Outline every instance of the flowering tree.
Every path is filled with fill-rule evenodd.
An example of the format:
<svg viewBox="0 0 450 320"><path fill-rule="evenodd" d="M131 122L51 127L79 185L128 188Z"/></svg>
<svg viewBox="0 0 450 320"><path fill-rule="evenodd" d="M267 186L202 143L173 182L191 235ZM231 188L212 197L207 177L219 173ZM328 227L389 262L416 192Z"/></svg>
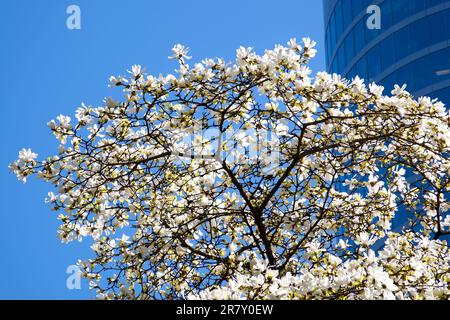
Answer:
<svg viewBox="0 0 450 320"><path fill-rule="evenodd" d="M402 87L395 86L390 97L383 95L383 87L373 84L366 85L359 77L349 80L322 72L313 77L307 63L316 53L313 41L304 38L301 44L292 39L286 47L279 45L259 56L249 48L238 48L235 63L226 63L221 59L207 59L191 67L188 63L187 49L180 45L174 47L172 57L179 62L178 74L155 77L145 74L140 66L133 66L129 77L110 77L112 85L122 88L127 98L121 103L109 97L101 107L83 106L76 111L76 122L62 115L48 125L60 143L58 154L41 161L30 149L23 149L11 168L22 181L32 174L55 185L57 193L50 192L47 200L60 214L59 238L65 242L90 236L95 257L80 263L84 275L102 298L121 299L235 298L332 299L448 299L450 295L450 251L444 238L450 228L450 144L449 113L441 102L423 97L416 100ZM403 223L396 230L390 226L394 219Z"/></svg>

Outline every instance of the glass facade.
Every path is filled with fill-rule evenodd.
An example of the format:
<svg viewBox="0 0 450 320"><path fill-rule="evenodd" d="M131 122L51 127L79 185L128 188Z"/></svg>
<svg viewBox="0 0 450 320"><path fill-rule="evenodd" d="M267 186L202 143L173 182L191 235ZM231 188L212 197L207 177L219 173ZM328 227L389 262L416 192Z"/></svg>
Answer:
<svg viewBox="0 0 450 320"><path fill-rule="evenodd" d="M384 85L388 92L395 84L408 84L407 90L417 96L425 95L438 98L450 106L450 0L324 0L326 57L328 71L340 74L348 79L357 75L369 82L373 81ZM378 5L381 13L381 30L370 29L366 26L366 22L370 15L365 12L369 5Z"/></svg>
<svg viewBox="0 0 450 320"><path fill-rule="evenodd" d="M384 86L388 94L395 84L407 84L407 90L416 96L428 96L439 99L450 108L450 0L324 0L326 58L327 70L333 73L337 73L349 79L357 75L369 82L373 81ZM380 7L381 29L369 29L366 24L371 13L365 12L370 5L376 5ZM394 230L404 224L404 219L396 218L392 221Z"/></svg>

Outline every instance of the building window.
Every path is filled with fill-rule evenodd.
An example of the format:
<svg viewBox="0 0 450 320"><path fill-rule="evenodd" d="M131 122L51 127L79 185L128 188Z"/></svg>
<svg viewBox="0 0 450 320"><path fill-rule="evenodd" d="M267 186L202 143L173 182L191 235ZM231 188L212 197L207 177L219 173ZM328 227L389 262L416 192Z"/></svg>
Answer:
<svg viewBox="0 0 450 320"><path fill-rule="evenodd" d="M414 88L410 88L415 91L425 87L428 86L429 80L427 76L428 75L430 74L430 61L429 56L425 56L412 63L413 67L412 74L415 79Z"/></svg>
<svg viewBox="0 0 450 320"><path fill-rule="evenodd" d="M381 81L380 80L380 84L382 84L389 93L393 88L394 86L395 83L396 85L395 73L393 73Z"/></svg>
<svg viewBox="0 0 450 320"><path fill-rule="evenodd" d="M342 34L343 30L342 8L342 4L341 1L338 1L336 6L335 9L336 27L336 43L338 42Z"/></svg>
<svg viewBox="0 0 450 320"><path fill-rule="evenodd" d="M381 66L383 70L385 70L389 67L394 64L395 60L395 56L394 54L395 50L394 45L394 41L393 36L390 36L380 43L380 48Z"/></svg>
<svg viewBox="0 0 450 320"><path fill-rule="evenodd" d="M336 29L335 16L335 12L333 12L333 13L330 20L330 24L331 38L332 48L334 48L336 44L337 39L336 38Z"/></svg>
<svg viewBox="0 0 450 320"><path fill-rule="evenodd" d="M347 73L346 78L349 79L353 79L356 75L356 68L354 67Z"/></svg>
<svg viewBox="0 0 450 320"><path fill-rule="evenodd" d="M380 55L379 45L377 45L371 49L368 53L367 56L368 74L368 78L370 82L374 81L375 77L381 72Z"/></svg>
<svg viewBox="0 0 450 320"><path fill-rule="evenodd" d="M428 7L432 7L436 5L438 5L448 0L427 0L428 3L427 4Z"/></svg>
<svg viewBox="0 0 450 320"><path fill-rule="evenodd" d="M445 10L447 11L442 11L435 14L427 17L426 20L428 24L427 29L422 29L422 32L428 34L431 44L435 44L448 39L449 33L446 33L446 24L449 22L446 19L450 10ZM438 32L424 32L423 30L432 30Z"/></svg>
<svg viewBox="0 0 450 320"><path fill-rule="evenodd" d="M365 27L364 23L364 19L361 19L356 25L353 31L354 33L355 49L356 53L358 53L364 48L365 44L365 33L364 31Z"/></svg>
<svg viewBox="0 0 450 320"><path fill-rule="evenodd" d="M345 47L344 45L340 45L342 46L340 47L338 52L339 70L338 68L339 72L337 73L342 73L344 70L346 66L345 53Z"/></svg>
<svg viewBox="0 0 450 320"><path fill-rule="evenodd" d="M354 18L358 16L364 10L363 1L359 0L351 0L351 5L353 9L352 11L353 17Z"/></svg>
<svg viewBox="0 0 450 320"><path fill-rule="evenodd" d="M380 4L380 8L382 13L381 19L382 19L381 23L381 27L384 29L388 29L389 28L393 25L392 20L392 14L391 5L391 1L385 0Z"/></svg>
<svg viewBox="0 0 450 320"><path fill-rule="evenodd" d="M328 32L326 35L326 64L328 67L331 57L331 40L330 35Z"/></svg>
<svg viewBox="0 0 450 320"><path fill-rule="evenodd" d="M428 19L424 18L417 21L410 25L411 31L411 32L414 36L411 39L411 50L412 52L417 51L423 48L428 46L431 42L431 38L429 33L424 31L427 27Z"/></svg>
<svg viewBox="0 0 450 320"><path fill-rule="evenodd" d="M412 51L410 50L411 44L409 30L409 28L403 28L398 31L394 34L395 56L396 61L400 60L409 54Z"/></svg>
<svg viewBox="0 0 450 320"><path fill-rule="evenodd" d="M423 10L427 7L427 0L422 0L416 1L418 0L411 0L413 1L408 1L409 3L409 14L412 15L417 13ZM392 1L395 3L397 0ZM404 7L407 8L408 8L408 6Z"/></svg>
<svg viewBox="0 0 450 320"><path fill-rule="evenodd" d="M405 18L410 14L408 11L409 4L413 5L420 2L426 2L423 0L418 0L420 1L412 0L414 1L408 0L392 0L394 1L389 1L391 2L392 18L392 23L395 24L399 23L401 21Z"/></svg>
<svg viewBox="0 0 450 320"><path fill-rule="evenodd" d="M353 36L353 32L350 32L347 36L345 40L345 49L346 61L346 65L347 65L351 62L355 55L354 45Z"/></svg>
<svg viewBox="0 0 450 320"><path fill-rule="evenodd" d="M343 19L344 31L349 27L352 22L353 18L352 12L352 8L351 4L352 4L351 0L342 0L343 4L342 10L343 12Z"/></svg>
<svg viewBox="0 0 450 320"><path fill-rule="evenodd" d="M332 65L331 72L337 72L338 68L338 56L336 55L333 61Z"/></svg>
<svg viewBox="0 0 450 320"><path fill-rule="evenodd" d="M364 56L357 62L356 67L356 73L359 77L367 80L368 79L367 74L367 67L366 56Z"/></svg>

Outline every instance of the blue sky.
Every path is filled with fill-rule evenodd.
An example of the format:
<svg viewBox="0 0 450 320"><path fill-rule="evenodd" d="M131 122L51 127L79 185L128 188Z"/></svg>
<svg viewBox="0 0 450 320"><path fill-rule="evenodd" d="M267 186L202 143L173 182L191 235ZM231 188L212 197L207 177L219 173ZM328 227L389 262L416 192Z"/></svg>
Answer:
<svg viewBox="0 0 450 320"><path fill-rule="evenodd" d="M153 74L172 73L176 65L167 59L173 44L181 43L191 48L190 54L195 62L207 57L224 57L227 61L233 58L237 47L241 45L254 47L258 53L279 43L284 44L292 37L308 36L317 41L319 53L311 64L314 71L324 70L322 0L265 1L261 0L196 1L100 0L45 0L37 1L15 0L0 3L0 103L2 114L0 130L1 147L0 168L0 189L3 201L0 211L0 299L70 299L91 298L95 295L89 291L87 283L83 282L80 290L67 290L65 269L79 260L91 257L88 241L76 242L66 245L60 243L56 236L57 224L56 215L43 200L52 187L33 178L23 186L7 168L8 164L16 159L18 151L24 147L30 147L42 157L54 154L58 144L45 124L60 114L66 114L73 117L75 109L82 104L100 105L104 97L118 94L117 89L108 88L108 76L126 73L132 64L140 64ZM81 8L81 30L68 30L66 26L66 8L73 3Z"/></svg>

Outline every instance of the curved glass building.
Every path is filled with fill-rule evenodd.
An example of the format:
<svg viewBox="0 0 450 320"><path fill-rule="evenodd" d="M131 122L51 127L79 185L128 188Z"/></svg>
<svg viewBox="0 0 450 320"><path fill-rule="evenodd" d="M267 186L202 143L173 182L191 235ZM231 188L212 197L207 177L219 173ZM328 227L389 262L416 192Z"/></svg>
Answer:
<svg viewBox="0 0 450 320"><path fill-rule="evenodd" d="M385 86L386 92L390 91L394 84L408 84L407 90L417 96L429 96L438 98L450 106L450 0L324 0L326 55L328 71L337 73L349 78L358 75L368 81L373 81ZM376 5L380 8L381 24L381 29L369 29L366 24L371 14L366 12L369 5Z"/></svg>

